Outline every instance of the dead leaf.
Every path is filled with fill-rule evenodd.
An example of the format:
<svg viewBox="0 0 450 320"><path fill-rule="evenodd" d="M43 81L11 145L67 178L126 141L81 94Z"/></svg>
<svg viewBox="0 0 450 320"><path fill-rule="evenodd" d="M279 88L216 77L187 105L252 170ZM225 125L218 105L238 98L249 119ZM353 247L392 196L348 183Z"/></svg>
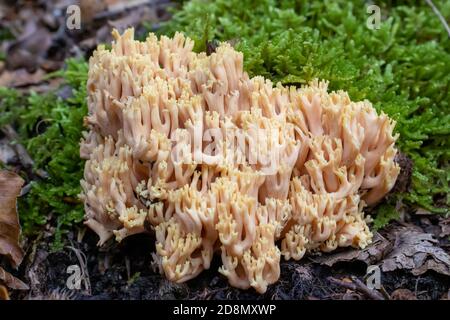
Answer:
<svg viewBox="0 0 450 320"><path fill-rule="evenodd" d="M144 9L142 7L151 3L151 0L103 0L107 10L97 13L94 18L97 19L104 18L116 15L126 11L129 11L135 9Z"/></svg>
<svg viewBox="0 0 450 320"><path fill-rule="evenodd" d="M0 268L0 284L3 283L3 284L11 289L16 290L27 290L29 289L28 285L23 282L6 271L1 267Z"/></svg>
<svg viewBox="0 0 450 320"><path fill-rule="evenodd" d="M450 218L448 218L440 220L439 224L441 228L441 232L439 236L443 238L449 236L450 234Z"/></svg>
<svg viewBox="0 0 450 320"><path fill-rule="evenodd" d="M17 198L20 193L22 185L24 184L24 180L14 172L3 170L0 173L0 255L6 255L9 259L14 268L17 268L21 262L24 254L19 244L20 228L19 220L17 212Z"/></svg>
<svg viewBox="0 0 450 320"><path fill-rule="evenodd" d="M134 10L127 15L119 19L113 20L109 20L108 23L111 27L116 29L120 32L122 32L126 29L133 26L137 25L142 19L143 12L140 10Z"/></svg>
<svg viewBox="0 0 450 320"><path fill-rule="evenodd" d="M80 0L80 9L82 14L81 15L83 21L81 22L88 24L92 22L94 18L95 15L105 10L107 6L107 5L104 0Z"/></svg>
<svg viewBox="0 0 450 320"><path fill-rule="evenodd" d="M443 294L441 298L441 300L450 300L450 290L449 288L448 292Z"/></svg>
<svg viewBox="0 0 450 320"><path fill-rule="evenodd" d="M417 298L415 294L411 291L409 289L405 289L399 288L401 289L398 289L393 292L392 291L391 298L393 300L417 300Z"/></svg>
<svg viewBox="0 0 450 320"><path fill-rule="evenodd" d="M29 70L35 70L46 57L48 49L52 46L52 37L48 29L39 25L39 24L35 17L35 20L31 19L26 24L23 32L17 40L10 43L7 49L6 65L8 69L14 69L25 68Z"/></svg>
<svg viewBox="0 0 450 320"><path fill-rule="evenodd" d="M432 217L427 217L423 216L419 219L421 227L423 230L425 232L433 235L436 239L440 237L441 230L440 226L434 218L432 222Z"/></svg>
<svg viewBox="0 0 450 320"><path fill-rule="evenodd" d="M342 300L363 300L363 296L362 295L357 293L350 290L347 290L345 294L342 296Z"/></svg>
<svg viewBox="0 0 450 320"><path fill-rule="evenodd" d="M371 265L375 264L383 258L392 248L392 244L388 240L378 233L377 232L374 236L372 244L362 250L356 249L347 249L344 251L329 254L325 254L318 257L310 258L313 262L322 264L323 265L332 266L336 263L341 262L345 262L360 261L366 263L367 265Z"/></svg>
<svg viewBox="0 0 450 320"><path fill-rule="evenodd" d="M21 87L27 86L40 83L44 80L45 72L41 69L37 69L34 73L30 73L24 68L23 68L12 71L5 70L0 77L0 86L8 87L12 88Z"/></svg>
<svg viewBox="0 0 450 320"><path fill-rule="evenodd" d="M5 286L1 285L0 286L0 300L10 300L9 294L7 288Z"/></svg>
<svg viewBox="0 0 450 320"><path fill-rule="evenodd" d="M427 210L422 208L418 208L415 213L416 215L423 216L428 216L433 215L433 213Z"/></svg>
<svg viewBox="0 0 450 320"><path fill-rule="evenodd" d="M431 234L425 233L405 227L401 227L396 233L396 237L394 247L387 257L382 261L381 265L382 271L387 272L399 269L406 269L411 271L415 275L419 275L424 273L429 270L433 270L444 275L450 276L450 257L443 249L438 246L438 241L434 239Z"/></svg>

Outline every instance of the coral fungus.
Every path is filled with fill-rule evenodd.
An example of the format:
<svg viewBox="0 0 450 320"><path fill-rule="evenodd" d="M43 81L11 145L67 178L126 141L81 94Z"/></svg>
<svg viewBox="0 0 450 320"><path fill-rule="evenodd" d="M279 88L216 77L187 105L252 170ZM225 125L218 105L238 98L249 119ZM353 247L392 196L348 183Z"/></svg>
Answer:
<svg viewBox="0 0 450 320"><path fill-rule="evenodd" d="M368 101L352 102L344 91L327 93L327 83L315 81L301 88L278 86L261 77L250 78L243 70L243 55L224 42L210 55L192 52L193 42L179 33L173 39L151 35L143 42L134 40L134 32L130 28L122 36L115 32L111 51L100 45L91 58L87 88L89 113L85 120L89 130L81 144L80 155L87 160L82 184L86 215L86 224L100 236L100 245L112 237L119 241L130 235L145 232L147 224L154 229L156 238L155 263L169 280L181 282L194 278L203 270L208 269L215 253L221 254L223 265L219 270L233 286L244 289L251 287L262 293L279 278L281 254L287 259L301 259L306 252L315 250L330 251L338 247L352 246L362 248L372 241L363 211L364 206L376 203L392 188L399 173L399 167L394 161L395 153L393 130L395 123L384 114L378 115Z"/></svg>

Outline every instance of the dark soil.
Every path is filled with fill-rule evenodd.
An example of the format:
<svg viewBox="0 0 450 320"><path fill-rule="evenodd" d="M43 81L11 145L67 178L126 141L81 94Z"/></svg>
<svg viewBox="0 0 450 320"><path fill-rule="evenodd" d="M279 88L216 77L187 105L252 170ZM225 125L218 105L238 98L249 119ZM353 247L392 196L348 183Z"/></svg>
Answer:
<svg viewBox="0 0 450 320"><path fill-rule="evenodd" d="M280 280L275 284L270 286L266 293L261 295L252 290L245 291L230 287L225 278L217 272L220 262L220 257L216 257L210 269L205 271L196 278L186 283L180 284L172 283L151 269L151 254L154 250L154 237L149 234L142 234L129 237L119 244L112 243L106 248L98 248L96 245L97 237L89 230L80 244L74 240L72 246L86 254L90 286L90 292L85 287L83 282L80 290L68 290L66 283L69 275L67 268L72 265L81 265L74 251L67 246L63 251L50 253L46 242L39 241L34 254L29 253L20 271L22 278L32 285L29 293L23 293L14 298L37 299L123 299L128 300L142 299L146 300L175 299L355 299L365 299L370 298L359 292L354 292L332 282L329 277L347 280L353 276L363 281L367 266L362 262L339 262L330 267L312 262L308 257L300 261L282 261ZM420 276L415 276L405 269L382 273L381 281L384 289L392 298L423 299L447 299L450 286L450 278L430 271Z"/></svg>

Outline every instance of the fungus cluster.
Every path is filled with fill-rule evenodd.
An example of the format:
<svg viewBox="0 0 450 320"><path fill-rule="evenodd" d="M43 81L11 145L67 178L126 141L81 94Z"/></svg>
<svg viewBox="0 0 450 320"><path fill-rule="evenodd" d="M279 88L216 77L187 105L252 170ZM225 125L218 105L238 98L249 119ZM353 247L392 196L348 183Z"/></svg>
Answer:
<svg viewBox="0 0 450 320"><path fill-rule="evenodd" d="M301 259L307 251L332 251L338 247L352 246L362 248L372 241L363 211L364 206L376 203L392 188L399 172L399 166L394 162L396 138L393 134L394 122L384 114L378 114L368 101L352 102L344 91L327 92L327 83L315 81L301 88L281 86L261 77L250 78L243 70L243 54L234 50L229 44L223 43L211 54L192 52L194 42L178 33L172 39L163 36L159 39L151 33L144 42L134 40L134 31L130 28L123 35L113 32L115 40L110 51L100 45L90 60L88 85L88 115L85 122L89 129L81 143L80 154L86 160L82 196L85 206L86 224L100 236L99 246L112 237L119 241L130 235L154 229L156 238L155 266L171 281L182 282L191 279L210 266L214 253L221 254L223 266L218 270L228 278L230 285L244 289L252 287L262 293L280 277L280 255L287 259Z"/></svg>

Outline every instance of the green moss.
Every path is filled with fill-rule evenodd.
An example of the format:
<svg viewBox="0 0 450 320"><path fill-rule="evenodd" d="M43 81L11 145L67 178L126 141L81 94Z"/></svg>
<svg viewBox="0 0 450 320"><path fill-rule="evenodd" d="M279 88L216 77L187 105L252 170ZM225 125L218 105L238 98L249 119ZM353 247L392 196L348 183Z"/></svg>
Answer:
<svg viewBox="0 0 450 320"><path fill-rule="evenodd" d="M374 231L378 230L388 224L390 221L398 219L400 217L400 213L396 210L395 211L395 206L388 203L382 203L378 208L377 212L377 216L375 220L374 221L372 228Z"/></svg>
<svg viewBox="0 0 450 320"><path fill-rule="evenodd" d="M450 42L443 26L431 9L425 3L418 5L412 1L402 1L402 5L394 5L388 0L381 8L383 18L380 28L372 30L366 27L367 18L366 5L360 1L282 1L266 0L260 1L236 0L203 1L195 0L184 5L183 9L175 13L174 18L164 25L162 33L172 34L177 30L204 44L204 39L231 40L236 43L236 48L244 52L245 68L252 75L261 75L284 84L302 85L314 78L328 79L331 90L342 89L348 91L353 100L369 99L378 110L382 110L397 120L396 131L401 134L397 144L401 150L414 160L412 191L398 196L408 205L420 206L437 213L449 213L449 190L450 114L449 110ZM434 1L444 16L450 17L450 3ZM396 217L385 213L384 217ZM202 50L202 46L197 44L196 48Z"/></svg>
<svg viewBox="0 0 450 320"><path fill-rule="evenodd" d="M19 142L23 144L34 161L33 171L42 170L47 173L47 177L32 181L29 193L19 199L19 212L24 234L29 235L35 234L42 226L49 221L54 228L54 239L53 246L55 250L62 246L62 235L83 218L83 208L77 197L80 192L79 182L82 176L84 162L79 158L79 143L83 126L83 118L87 112L85 83L87 79L87 64L83 61L67 60L67 69L59 72L54 76L62 76L72 89L72 96L64 100L60 98L53 92L43 95L32 93L28 96L22 96L15 90L0 88L0 126L8 123L14 125L18 132L20 138Z"/></svg>

